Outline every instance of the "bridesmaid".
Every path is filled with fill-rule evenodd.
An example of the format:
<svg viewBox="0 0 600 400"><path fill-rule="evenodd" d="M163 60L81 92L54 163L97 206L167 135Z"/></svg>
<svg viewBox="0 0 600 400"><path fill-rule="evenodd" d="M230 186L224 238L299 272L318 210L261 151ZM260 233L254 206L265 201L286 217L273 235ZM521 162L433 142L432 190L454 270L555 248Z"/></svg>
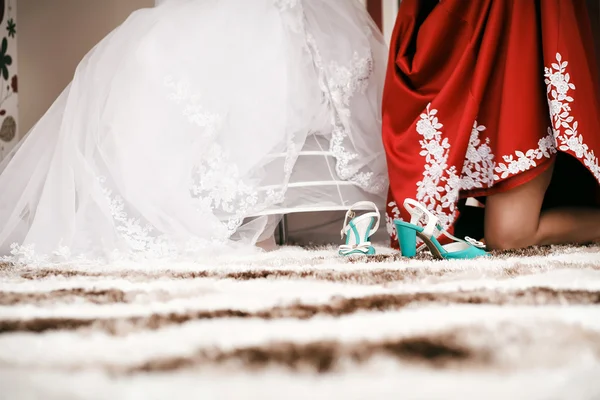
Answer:
<svg viewBox="0 0 600 400"><path fill-rule="evenodd" d="M458 204L463 199L474 196L485 204L484 240L490 249L520 248L535 245L594 242L600 240L600 215L598 191L600 179L600 99L593 39L585 0L403 0L392 37L383 101L383 135L390 177L388 224L394 246L398 243L392 219L407 219L411 215L401 206L405 198L413 198L438 217L442 226L453 233L459 215Z"/></svg>

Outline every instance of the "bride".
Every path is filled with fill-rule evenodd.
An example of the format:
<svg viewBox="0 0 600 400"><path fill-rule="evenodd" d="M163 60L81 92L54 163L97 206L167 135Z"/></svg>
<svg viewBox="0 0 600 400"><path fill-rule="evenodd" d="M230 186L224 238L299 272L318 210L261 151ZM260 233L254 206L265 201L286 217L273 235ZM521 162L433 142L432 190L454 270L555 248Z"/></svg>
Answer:
<svg viewBox="0 0 600 400"><path fill-rule="evenodd" d="M64 262L101 262L155 260L191 260L217 253L246 250L273 234L278 215L291 212L345 209L355 201L369 199L381 203L386 189L386 168L380 136L380 100L387 55L385 41L358 0L158 0L156 7L137 11L93 48L80 63L69 86L9 156L0 165L0 254L4 262L38 264Z"/></svg>

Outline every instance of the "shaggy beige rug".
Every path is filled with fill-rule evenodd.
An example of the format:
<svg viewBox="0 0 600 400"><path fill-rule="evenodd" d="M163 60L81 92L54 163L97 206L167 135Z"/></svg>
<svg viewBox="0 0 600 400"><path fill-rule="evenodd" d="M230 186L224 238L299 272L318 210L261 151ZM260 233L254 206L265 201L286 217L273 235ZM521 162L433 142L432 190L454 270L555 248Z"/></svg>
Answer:
<svg viewBox="0 0 600 400"><path fill-rule="evenodd" d="M333 249L306 250L291 247L265 254L205 260L192 265L125 265L106 267L57 266L41 269L0 265L0 399L462 399L542 399L589 400L600 399L600 247L535 249L482 260L439 262L425 258L408 261L387 250L373 258L339 259Z"/></svg>

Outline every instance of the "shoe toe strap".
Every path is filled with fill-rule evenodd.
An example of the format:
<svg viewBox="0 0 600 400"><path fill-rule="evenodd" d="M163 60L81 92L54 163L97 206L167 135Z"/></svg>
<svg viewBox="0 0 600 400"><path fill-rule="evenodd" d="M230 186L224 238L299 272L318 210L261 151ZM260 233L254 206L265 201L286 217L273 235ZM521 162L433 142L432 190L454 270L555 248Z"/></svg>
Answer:
<svg viewBox="0 0 600 400"><path fill-rule="evenodd" d="M366 254L372 246L371 242L364 242L357 245L340 245L338 250L342 253L347 253L357 251L359 251Z"/></svg>

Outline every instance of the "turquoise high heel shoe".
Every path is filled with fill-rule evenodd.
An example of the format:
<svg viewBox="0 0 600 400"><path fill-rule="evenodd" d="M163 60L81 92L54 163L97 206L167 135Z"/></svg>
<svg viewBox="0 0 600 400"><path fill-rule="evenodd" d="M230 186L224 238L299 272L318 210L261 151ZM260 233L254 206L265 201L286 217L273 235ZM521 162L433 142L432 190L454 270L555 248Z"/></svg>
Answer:
<svg viewBox="0 0 600 400"><path fill-rule="evenodd" d="M340 246L338 251L339 255L346 256L357 254L366 255L374 255L376 252L369 239L379 228L380 220L380 214L376 205L371 202L364 201L356 203L347 211L343 227L341 231L341 238L346 237L346 243ZM374 211L363 214L357 217L353 209L367 207L374 209Z"/></svg>
<svg viewBox="0 0 600 400"><path fill-rule="evenodd" d="M421 204L411 199L404 200L404 206L411 216L410 224L400 220L394 220L402 256L410 258L414 257L421 249L428 248L433 256L439 259L469 259L488 256L490 255L485 250L484 244L468 237L463 240L455 237L442 229L438 222L438 218L429 211ZM440 244L435 235L436 228L445 236L455 242L444 246ZM425 243L417 247L417 236ZM425 227L418 225L419 221L424 218Z"/></svg>

